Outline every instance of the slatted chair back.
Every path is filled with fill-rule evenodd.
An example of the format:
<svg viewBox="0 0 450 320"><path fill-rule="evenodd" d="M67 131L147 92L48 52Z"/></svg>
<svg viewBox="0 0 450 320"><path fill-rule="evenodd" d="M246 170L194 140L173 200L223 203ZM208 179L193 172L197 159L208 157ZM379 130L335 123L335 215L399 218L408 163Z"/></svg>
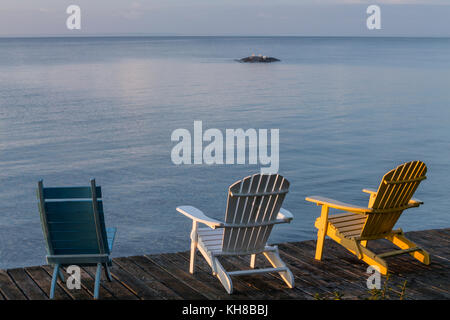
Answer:
<svg viewBox="0 0 450 320"><path fill-rule="evenodd" d="M101 187L95 185L95 180L91 180L91 186L85 187L68 187L44 188L42 180L38 182L37 194L39 201L39 208L42 225L49 255L69 255L92 254L110 254L109 250L104 219Z"/></svg>
<svg viewBox="0 0 450 320"><path fill-rule="evenodd" d="M426 179L427 166L421 161L412 161L403 164L385 174L379 186L377 193L371 197L369 204L370 208L374 209L374 212L369 214L362 230L361 237L368 237L390 232L399 218L401 214L408 204L417 188L422 180Z"/></svg>
<svg viewBox="0 0 450 320"><path fill-rule="evenodd" d="M222 242L222 252L241 254L246 254L263 251L273 226L274 222L281 207L286 194L289 188L289 184L288 180L278 174L267 175L255 174L238 181L229 187L226 213L225 218L226 228L225 226Z"/></svg>

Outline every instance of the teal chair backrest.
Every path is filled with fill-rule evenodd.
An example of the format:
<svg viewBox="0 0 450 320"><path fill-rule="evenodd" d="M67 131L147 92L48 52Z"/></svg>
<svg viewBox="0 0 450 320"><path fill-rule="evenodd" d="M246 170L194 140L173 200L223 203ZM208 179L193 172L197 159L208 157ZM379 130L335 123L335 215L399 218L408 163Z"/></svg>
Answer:
<svg viewBox="0 0 450 320"><path fill-rule="evenodd" d="M39 201L39 208L42 226L49 256L50 255L72 255L95 254L109 254L103 210L101 186L95 186L95 180L91 180L91 186L85 187L62 187L44 188L42 180L38 182L37 194Z"/></svg>

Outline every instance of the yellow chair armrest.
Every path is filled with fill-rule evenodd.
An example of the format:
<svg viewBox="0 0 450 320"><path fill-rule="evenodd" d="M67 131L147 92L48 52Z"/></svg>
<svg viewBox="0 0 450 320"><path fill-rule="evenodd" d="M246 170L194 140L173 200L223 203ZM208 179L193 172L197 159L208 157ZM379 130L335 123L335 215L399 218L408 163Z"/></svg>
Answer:
<svg viewBox="0 0 450 320"><path fill-rule="evenodd" d="M408 204L408 205L417 206L422 205L424 202L420 200L415 198L411 198Z"/></svg>
<svg viewBox="0 0 450 320"><path fill-rule="evenodd" d="M372 194L376 194L377 192L377 190L376 189L366 188L362 190L363 192L368 193L372 195Z"/></svg>
<svg viewBox="0 0 450 320"><path fill-rule="evenodd" d="M342 202L332 199L324 197L318 196L309 196L311 197L306 197L306 201L309 201L317 204L318 205L323 205L336 209L350 212L363 214L372 212L372 209L365 207L358 206Z"/></svg>

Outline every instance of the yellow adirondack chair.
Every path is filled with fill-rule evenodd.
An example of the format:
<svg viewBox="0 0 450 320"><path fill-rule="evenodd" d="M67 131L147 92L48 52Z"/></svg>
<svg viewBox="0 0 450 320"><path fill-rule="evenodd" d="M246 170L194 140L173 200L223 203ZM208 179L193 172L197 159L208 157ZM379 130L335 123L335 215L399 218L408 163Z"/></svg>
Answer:
<svg viewBox="0 0 450 320"><path fill-rule="evenodd" d="M412 161L403 164L385 174L377 190L363 189L363 192L370 193L369 207L361 207L318 196L307 197L306 200L321 206L321 216L316 220L315 225L318 230L318 235L315 259L321 260L325 236L328 236L370 265L378 266L382 274L387 274L388 266L384 258L407 253L428 266L430 262L429 254L424 250L405 237L401 229L393 230L395 224L404 210L421 205L424 202L411 198L422 180L426 179L427 166L422 161ZM387 239L402 250L400 250L379 254L375 254L367 248L367 240ZM329 215L329 208L341 210L346 212L344 213Z"/></svg>

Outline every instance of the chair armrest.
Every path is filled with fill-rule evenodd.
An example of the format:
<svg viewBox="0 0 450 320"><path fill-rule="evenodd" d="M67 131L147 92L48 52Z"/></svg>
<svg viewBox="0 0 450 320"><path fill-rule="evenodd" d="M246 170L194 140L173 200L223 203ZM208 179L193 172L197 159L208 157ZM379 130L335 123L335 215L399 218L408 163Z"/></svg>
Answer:
<svg viewBox="0 0 450 320"><path fill-rule="evenodd" d="M376 194L378 190L369 188L366 188L362 190L363 192L368 193L372 195L372 194Z"/></svg>
<svg viewBox="0 0 450 320"><path fill-rule="evenodd" d="M200 210L194 207L190 206L181 206L176 208L177 211L197 222L203 223L213 229L223 226L224 223L215 219L211 218L207 216Z"/></svg>
<svg viewBox="0 0 450 320"><path fill-rule="evenodd" d="M408 204L408 205L417 206L422 205L424 202L420 200L415 198L411 198Z"/></svg>
<svg viewBox="0 0 450 320"><path fill-rule="evenodd" d="M117 230L117 228L106 228L107 239L106 239L108 243L109 251L111 252L113 247Z"/></svg>
<svg viewBox="0 0 450 320"><path fill-rule="evenodd" d="M281 208L276 218L280 220L283 220L289 223L294 217L293 217L292 213L285 209Z"/></svg>
<svg viewBox="0 0 450 320"><path fill-rule="evenodd" d="M318 205L325 205L331 208L333 208L337 209L354 213L358 213L362 214L372 212L372 209L365 207L357 206L350 204L344 203L339 201L324 197L318 196L309 196L311 197L306 197L306 201L314 202Z"/></svg>

